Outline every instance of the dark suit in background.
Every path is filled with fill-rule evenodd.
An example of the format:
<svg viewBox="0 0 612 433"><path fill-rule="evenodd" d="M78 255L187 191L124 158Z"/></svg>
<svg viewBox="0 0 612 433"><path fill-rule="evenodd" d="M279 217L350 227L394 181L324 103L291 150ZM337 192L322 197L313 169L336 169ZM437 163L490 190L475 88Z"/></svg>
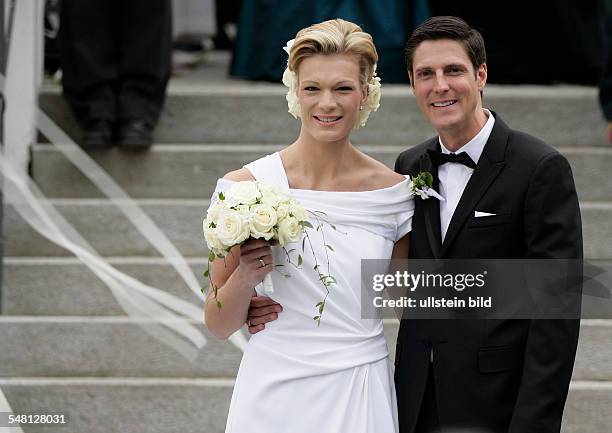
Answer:
<svg viewBox="0 0 612 433"><path fill-rule="evenodd" d="M560 431L562 415L572 373L579 332L579 320L402 320L398 337L395 374L401 433L434 431L429 426L439 424L445 433L468 432L552 433ZM509 128L495 113L496 120L489 139L452 217L445 240L441 243L439 201L435 199L421 200L417 196L409 257L417 259L439 258L582 259L582 236L579 206L570 166L565 158L551 147L536 138ZM396 160L395 171L414 176L424 170L432 171L437 190L437 169L431 165L426 149L440 150L437 137L404 152ZM484 225L474 217L475 210L495 213ZM429 360L433 350L433 364Z"/></svg>
<svg viewBox="0 0 612 433"><path fill-rule="evenodd" d="M462 18L481 32L486 43L490 73L488 79L489 83L546 84L557 82L596 85L600 80L605 64L604 0L573 0L533 1L527 0L490 2L481 0L466 2L451 0L429 0L431 15L454 15Z"/></svg>
<svg viewBox="0 0 612 433"><path fill-rule="evenodd" d="M60 34L63 92L84 131L108 128L112 130L136 123L150 132L157 122L165 97L165 91L171 70L172 35L171 30L171 4L169 0L62 0Z"/></svg>

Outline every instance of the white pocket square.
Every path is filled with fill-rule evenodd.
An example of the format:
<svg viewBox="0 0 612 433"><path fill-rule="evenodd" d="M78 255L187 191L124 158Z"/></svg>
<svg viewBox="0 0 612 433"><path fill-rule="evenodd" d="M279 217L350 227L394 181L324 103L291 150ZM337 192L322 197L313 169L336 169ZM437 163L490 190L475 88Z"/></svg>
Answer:
<svg viewBox="0 0 612 433"><path fill-rule="evenodd" d="M476 218L485 217L493 216L497 215L495 213L491 213L485 212L475 211L474 217Z"/></svg>

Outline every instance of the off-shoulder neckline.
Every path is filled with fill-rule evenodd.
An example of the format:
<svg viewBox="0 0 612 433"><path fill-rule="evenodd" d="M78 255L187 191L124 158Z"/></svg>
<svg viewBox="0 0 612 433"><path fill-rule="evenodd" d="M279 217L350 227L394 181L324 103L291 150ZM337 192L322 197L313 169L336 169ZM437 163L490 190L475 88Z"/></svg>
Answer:
<svg viewBox="0 0 612 433"><path fill-rule="evenodd" d="M292 188L289 186L287 174L279 151L271 154L276 158L283 175L285 182L287 186L290 191L295 191L301 193L320 193L343 194L355 194L372 193L381 192L394 189L403 184L407 183L409 179L409 175L404 175L405 179L395 184L388 187L380 188L371 190L353 191L322 190Z"/></svg>

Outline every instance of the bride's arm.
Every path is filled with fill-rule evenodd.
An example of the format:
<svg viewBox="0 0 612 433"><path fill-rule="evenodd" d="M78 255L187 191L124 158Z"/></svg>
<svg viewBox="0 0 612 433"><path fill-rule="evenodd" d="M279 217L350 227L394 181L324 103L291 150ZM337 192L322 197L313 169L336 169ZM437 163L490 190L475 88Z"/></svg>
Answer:
<svg viewBox="0 0 612 433"><path fill-rule="evenodd" d="M392 259L407 259L409 255L410 239L410 232L396 242L393 249L392 254Z"/></svg>
<svg viewBox="0 0 612 433"><path fill-rule="evenodd" d="M265 275L272 270L272 258L269 243L262 240L251 240L239 247L234 247L225 259L215 259L211 265L211 276L212 284L218 288L217 299L223 307L219 308L214 298L215 293L212 288L208 291L205 307L205 323L211 333L219 339L227 339L245 323L251 299L255 286L262 281ZM247 170L243 168L226 174L223 178L234 182L250 180L254 180L252 174ZM268 266L261 267L260 257Z"/></svg>
<svg viewBox="0 0 612 433"><path fill-rule="evenodd" d="M410 238L410 232L396 242L393 249L391 260L404 260L408 259L409 254ZM402 288L400 288L389 286L387 288L387 292L391 300L392 299L398 299L402 296L403 292ZM396 317L400 320L403 316L403 307L394 307ZM398 267L402 268L401 263ZM387 272L391 273L391 269Z"/></svg>
<svg viewBox="0 0 612 433"><path fill-rule="evenodd" d="M217 295L217 300L221 302L221 308L219 308L214 298L214 292L212 288L208 291L205 307L205 323L211 333L219 339L227 339L236 331L242 327L246 320L253 290L273 268L271 250L269 243L263 240L250 240L241 246L233 248L230 254L224 259L216 259L211 265L211 274L212 284L218 288ZM266 263L265 267L261 266L260 259Z"/></svg>

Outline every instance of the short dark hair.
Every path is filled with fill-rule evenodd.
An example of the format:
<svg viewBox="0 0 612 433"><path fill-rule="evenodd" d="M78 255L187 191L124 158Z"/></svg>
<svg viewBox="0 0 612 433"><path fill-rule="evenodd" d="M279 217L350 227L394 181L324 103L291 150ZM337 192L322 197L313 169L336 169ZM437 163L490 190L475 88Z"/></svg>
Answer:
<svg viewBox="0 0 612 433"><path fill-rule="evenodd" d="M486 53L484 41L482 35L475 29L469 26L465 21L460 18L452 16L436 16L430 18L417 27L412 33L405 46L405 58L408 72L412 75L413 57L417 48L423 41L432 40L449 39L457 41L463 45L476 72L482 64L486 63Z"/></svg>

